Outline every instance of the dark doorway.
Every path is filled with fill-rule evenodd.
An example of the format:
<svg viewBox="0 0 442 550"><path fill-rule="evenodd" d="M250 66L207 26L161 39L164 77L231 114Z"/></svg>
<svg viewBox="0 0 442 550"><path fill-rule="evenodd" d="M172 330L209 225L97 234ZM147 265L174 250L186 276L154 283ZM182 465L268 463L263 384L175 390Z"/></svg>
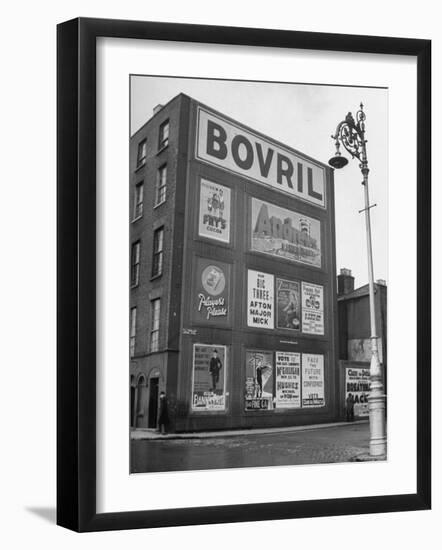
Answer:
<svg viewBox="0 0 442 550"><path fill-rule="evenodd" d="M135 424L138 428L147 428L147 392L146 381L145 376L141 375L138 380L137 384L136 401Z"/></svg>
<svg viewBox="0 0 442 550"><path fill-rule="evenodd" d="M135 413L136 415L135 406L135 387L131 384L130 391L130 425L131 427L135 427Z"/></svg>
<svg viewBox="0 0 442 550"><path fill-rule="evenodd" d="M159 378L151 378L149 381L149 402L148 425L149 428L157 428L158 402Z"/></svg>

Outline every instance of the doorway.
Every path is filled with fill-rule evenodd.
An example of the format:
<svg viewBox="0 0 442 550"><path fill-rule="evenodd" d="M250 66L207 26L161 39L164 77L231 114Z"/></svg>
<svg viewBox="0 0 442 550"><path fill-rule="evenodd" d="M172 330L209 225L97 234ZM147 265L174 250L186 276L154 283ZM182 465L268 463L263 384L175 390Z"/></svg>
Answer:
<svg viewBox="0 0 442 550"><path fill-rule="evenodd" d="M146 428L147 419L146 414L147 398L147 394L146 379L144 375L140 375L137 384L135 398L136 403L135 422L135 426L138 428Z"/></svg>
<svg viewBox="0 0 442 550"><path fill-rule="evenodd" d="M130 388L130 425L131 427L135 427L135 419L136 415L135 404L135 399L136 389L132 382Z"/></svg>
<svg viewBox="0 0 442 550"><path fill-rule="evenodd" d="M149 378L149 399L148 422L148 428L153 428L154 430L157 426L158 414L158 405L159 383L159 378Z"/></svg>

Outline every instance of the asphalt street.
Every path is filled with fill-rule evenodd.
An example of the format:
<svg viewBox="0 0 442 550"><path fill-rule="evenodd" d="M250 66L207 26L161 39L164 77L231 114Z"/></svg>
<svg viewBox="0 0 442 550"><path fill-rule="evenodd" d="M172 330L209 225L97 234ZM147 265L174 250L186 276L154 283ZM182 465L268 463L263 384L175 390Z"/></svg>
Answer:
<svg viewBox="0 0 442 550"><path fill-rule="evenodd" d="M294 432L258 434L245 434L236 436L194 439L146 440L131 440L131 473L215 469L250 467L346 462L368 450L369 434L369 423L363 423Z"/></svg>

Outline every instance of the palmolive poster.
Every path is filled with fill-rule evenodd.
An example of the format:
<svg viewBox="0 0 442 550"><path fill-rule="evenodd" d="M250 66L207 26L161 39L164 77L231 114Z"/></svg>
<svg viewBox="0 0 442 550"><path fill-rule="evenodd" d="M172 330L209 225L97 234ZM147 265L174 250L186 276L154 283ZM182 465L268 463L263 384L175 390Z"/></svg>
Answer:
<svg viewBox="0 0 442 550"><path fill-rule="evenodd" d="M276 300L277 320L276 324L278 329L286 329L299 331L301 327L300 302L300 297L299 282L276 278Z"/></svg>

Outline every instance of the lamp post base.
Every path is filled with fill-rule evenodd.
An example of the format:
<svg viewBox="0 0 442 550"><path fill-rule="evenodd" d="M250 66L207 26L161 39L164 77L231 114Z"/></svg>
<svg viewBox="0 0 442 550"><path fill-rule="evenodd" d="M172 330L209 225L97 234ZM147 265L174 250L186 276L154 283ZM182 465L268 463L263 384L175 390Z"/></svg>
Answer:
<svg viewBox="0 0 442 550"><path fill-rule="evenodd" d="M386 397L383 386L381 365L379 359L377 345L377 337L373 334L371 338L372 344L372 354L370 366L370 392L368 398L370 432L369 451L370 456L374 459L378 457L385 457L387 453L386 420L385 415ZM374 311L374 307L371 309Z"/></svg>
<svg viewBox="0 0 442 550"><path fill-rule="evenodd" d="M370 432L369 451L370 456L374 459L378 457L385 457L387 453L387 440L386 433L385 410L386 396L383 391L383 387L381 379L378 373L377 369L373 369L373 363L378 367L378 363L376 364L377 355L373 354L371 369L371 373L375 374L371 376L371 386L370 393L368 398L369 412Z"/></svg>

